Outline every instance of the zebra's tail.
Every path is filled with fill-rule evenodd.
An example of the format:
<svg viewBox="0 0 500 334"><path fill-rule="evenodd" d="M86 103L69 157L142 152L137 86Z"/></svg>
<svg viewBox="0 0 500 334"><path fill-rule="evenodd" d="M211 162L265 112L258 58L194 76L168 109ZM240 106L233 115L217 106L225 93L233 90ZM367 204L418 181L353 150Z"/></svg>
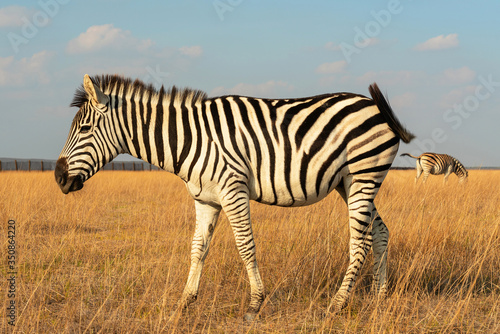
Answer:
<svg viewBox="0 0 500 334"><path fill-rule="evenodd" d="M376 104L381 113L390 127L396 134L404 143L409 143L415 136L404 127L399 121L396 117L392 109L376 83L369 86L369 91L371 96L373 100Z"/></svg>
<svg viewBox="0 0 500 334"><path fill-rule="evenodd" d="M421 157L417 157L412 155L408 153L404 153L399 156L408 156L415 159L419 159Z"/></svg>

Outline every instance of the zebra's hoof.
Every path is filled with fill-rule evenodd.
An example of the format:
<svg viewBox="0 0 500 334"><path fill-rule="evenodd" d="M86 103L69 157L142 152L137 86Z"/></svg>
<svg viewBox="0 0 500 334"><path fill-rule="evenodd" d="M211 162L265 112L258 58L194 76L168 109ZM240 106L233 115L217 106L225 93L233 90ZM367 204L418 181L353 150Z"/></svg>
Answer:
<svg viewBox="0 0 500 334"><path fill-rule="evenodd" d="M386 300L387 298L387 290L381 290L377 295L378 300L381 301Z"/></svg>
<svg viewBox="0 0 500 334"><path fill-rule="evenodd" d="M177 311L172 311L170 312L169 312L167 320L168 323L172 323L179 319L181 317L182 313Z"/></svg>
<svg viewBox="0 0 500 334"><path fill-rule="evenodd" d="M327 314L331 314L331 315L339 313L348 306L348 299L344 297L341 297L337 295L337 296L334 297L334 299L330 305L327 310Z"/></svg>
<svg viewBox="0 0 500 334"><path fill-rule="evenodd" d="M256 313L251 313L249 312L244 314L243 318L245 322L250 323L256 321L258 318L258 314Z"/></svg>

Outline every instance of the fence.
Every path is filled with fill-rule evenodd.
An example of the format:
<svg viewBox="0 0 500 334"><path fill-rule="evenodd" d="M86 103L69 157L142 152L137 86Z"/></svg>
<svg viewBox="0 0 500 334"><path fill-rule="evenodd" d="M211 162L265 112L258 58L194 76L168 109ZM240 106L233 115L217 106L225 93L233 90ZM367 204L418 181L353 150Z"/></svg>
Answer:
<svg viewBox="0 0 500 334"><path fill-rule="evenodd" d="M3 171L50 171L55 169L56 161L54 160L45 160L23 159L0 159L0 172ZM104 166L103 170L130 171L156 171L161 169L146 162L138 161L133 162L131 161L113 161Z"/></svg>
<svg viewBox="0 0 500 334"><path fill-rule="evenodd" d="M0 172L5 171L49 171L55 169L56 161L54 160L17 159L0 158ZM146 162L140 161L112 161L104 166L103 170L128 171L157 171L161 169ZM480 169L485 170L498 170L498 167L484 167L467 167L468 170ZM414 169L414 167L391 167L392 170L405 170Z"/></svg>

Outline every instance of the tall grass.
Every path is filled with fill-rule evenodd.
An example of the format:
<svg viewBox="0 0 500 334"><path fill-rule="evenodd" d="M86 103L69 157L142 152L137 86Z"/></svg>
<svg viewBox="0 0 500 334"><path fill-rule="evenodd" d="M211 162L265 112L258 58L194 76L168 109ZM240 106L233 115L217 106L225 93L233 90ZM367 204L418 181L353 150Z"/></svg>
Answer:
<svg viewBox="0 0 500 334"><path fill-rule="evenodd" d="M324 310L341 283L348 261L347 208L336 193L312 206L292 209L278 208L252 203L253 228L257 244L257 255L267 294L258 323L244 324L241 318L249 302L249 286L246 272L238 255L228 222L222 214L214 235L202 278L199 298L178 321L168 321L186 281L189 267L191 238L194 232L194 206L181 181L165 172L112 172L102 171L92 178L80 192L64 195L59 191L51 172L0 172L0 216L1 272L6 277L7 220L16 220L17 263L16 296L17 324L12 328L4 315L8 304L5 280L0 285L1 324L0 331L20 333L155 333L164 332L197 333L241 332L284 333L296 332L387 333L498 333L500 327L500 171L471 171L468 184L461 186L453 175L445 186L441 177L430 177L425 185L413 183L414 171L391 171L379 192L376 204L390 231L388 269L390 289L387 300L379 301L370 294L371 272L371 255L364 267L348 308L340 314L324 317Z"/></svg>

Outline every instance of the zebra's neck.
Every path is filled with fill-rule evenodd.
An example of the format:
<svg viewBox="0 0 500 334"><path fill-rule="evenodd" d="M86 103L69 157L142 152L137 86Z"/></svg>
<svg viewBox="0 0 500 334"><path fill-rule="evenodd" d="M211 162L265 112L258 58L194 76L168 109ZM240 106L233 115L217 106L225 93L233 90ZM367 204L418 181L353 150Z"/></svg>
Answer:
<svg viewBox="0 0 500 334"><path fill-rule="evenodd" d="M144 90L139 93L133 91L126 95L121 97L121 103L116 103L117 114L119 119L120 127L124 140L124 146L130 155L143 160L172 173L179 174L182 163L189 153L193 140L190 128L190 121L202 107L201 101L206 97L198 91L188 90L178 90L174 87L167 92L162 87L158 92L151 90Z"/></svg>

